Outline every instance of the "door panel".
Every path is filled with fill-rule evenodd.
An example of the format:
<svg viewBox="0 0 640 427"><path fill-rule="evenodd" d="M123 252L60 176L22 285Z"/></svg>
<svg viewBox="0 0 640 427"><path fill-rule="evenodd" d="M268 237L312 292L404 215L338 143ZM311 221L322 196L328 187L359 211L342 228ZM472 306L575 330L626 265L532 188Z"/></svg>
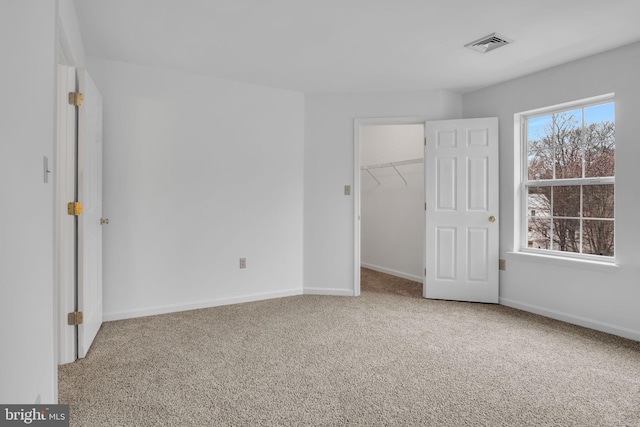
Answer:
<svg viewBox="0 0 640 427"><path fill-rule="evenodd" d="M79 90L84 96L84 101L78 112L78 199L83 205L83 213L78 218L78 310L83 312L83 323L78 326L78 358L85 357L102 323L102 227L101 223L102 213L102 98L95 84L85 70L78 69Z"/></svg>
<svg viewBox="0 0 640 427"><path fill-rule="evenodd" d="M457 232L456 228L450 227L437 227L437 246L440 250L435 253L437 269L436 274L436 278L440 280L456 280L456 270L457 256L456 246L457 238L456 236Z"/></svg>
<svg viewBox="0 0 640 427"><path fill-rule="evenodd" d="M427 143L425 147L425 183L427 207L426 216L426 274L424 286L424 297L429 298L498 303L498 239L499 221L490 219L498 216L498 118L426 122L425 129Z"/></svg>
<svg viewBox="0 0 640 427"><path fill-rule="evenodd" d="M467 166L468 174L468 196L467 207L469 211L480 211L484 212L488 211L488 160L485 156L478 158L469 158Z"/></svg>
<svg viewBox="0 0 640 427"><path fill-rule="evenodd" d="M437 199L437 210L440 212L448 211L455 212L457 198L456 194L457 190L457 159L444 157L437 159L436 183Z"/></svg>
<svg viewBox="0 0 640 427"><path fill-rule="evenodd" d="M486 228L467 228L467 267L466 269L468 274L467 279L469 281L487 281L489 277L487 257L488 249L488 233Z"/></svg>

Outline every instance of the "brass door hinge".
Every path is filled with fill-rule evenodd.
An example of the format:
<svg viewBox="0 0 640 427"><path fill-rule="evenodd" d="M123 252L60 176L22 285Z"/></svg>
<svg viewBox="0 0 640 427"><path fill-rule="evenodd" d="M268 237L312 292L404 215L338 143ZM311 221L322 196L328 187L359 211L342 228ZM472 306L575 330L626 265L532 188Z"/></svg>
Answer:
<svg viewBox="0 0 640 427"><path fill-rule="evenodd" d="M67 211L69 215L77 216L81 215L83 208L81 203L79 202L69 202L67 207Z"/></svg>
<svg viewBox="0 0 640 427"><path fill-rule="evenodd" d="M83 313L81 312L70 312L72 313L68 313L68 325L75 326L75 325L79 325L83 323Z"/></svg>
<svg viewBox="0 0 640 427"><path fill-rule="evenodd" d="M427 139L425 135L424 140L424 146L428 145L427 144Z"/></svg>
<svg viewBox="0 0 640 427"><path fill-rule="evenodd" d="M68 101L70 105L79 106L83 105L83 94L78 92L70 92L68 96Z"/></svg>

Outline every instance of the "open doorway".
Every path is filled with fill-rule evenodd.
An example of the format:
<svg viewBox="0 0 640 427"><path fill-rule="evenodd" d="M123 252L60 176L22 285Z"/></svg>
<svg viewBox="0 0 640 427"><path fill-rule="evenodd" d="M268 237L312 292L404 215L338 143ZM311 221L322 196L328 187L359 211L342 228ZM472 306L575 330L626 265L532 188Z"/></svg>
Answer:
<svg viewBox="0 0 640 427"><path fill-rule="evenodd" d="M422 253L423 259L423 294L425 298L493 303L499 302L498 260L499 256L499 233L498 118L460 119L432 121L404 119L359 119L355 120L354 217L355 228L354 260L354 295L360 295L361 264L362 204L361 200L363 173L368 165L362 164L361 153L367 125L423 125L424 195L421 215L424 219L422 233L419 225L415 229L423 239ZM398 165L392 164L393 173L400 175L396 170Z"/></svg>
<svg viewBox="0 0 640 427"><path fill-rule="evenodd" d="M360 267L422 284L424 275L424 194L424 119L363 120L356 122L356 172L356 226L356 289L359 296L361 275Z"/></svg>

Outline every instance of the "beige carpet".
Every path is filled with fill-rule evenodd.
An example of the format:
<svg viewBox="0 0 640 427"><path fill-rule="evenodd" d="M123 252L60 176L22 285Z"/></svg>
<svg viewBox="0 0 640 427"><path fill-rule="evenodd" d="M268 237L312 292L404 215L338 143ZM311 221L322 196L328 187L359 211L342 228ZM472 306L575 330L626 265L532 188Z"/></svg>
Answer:
<svg viewBox="0 0 640 427"><path fill-rule="evenodd" d="M502 306L427 300L420 298L422 285L363 269L362 297L302 296L105 323L86 359L59 368L59 402L71 404L71 426L216 426L307 425L330 426L640 426L640 343L555 321Z"/></svg>

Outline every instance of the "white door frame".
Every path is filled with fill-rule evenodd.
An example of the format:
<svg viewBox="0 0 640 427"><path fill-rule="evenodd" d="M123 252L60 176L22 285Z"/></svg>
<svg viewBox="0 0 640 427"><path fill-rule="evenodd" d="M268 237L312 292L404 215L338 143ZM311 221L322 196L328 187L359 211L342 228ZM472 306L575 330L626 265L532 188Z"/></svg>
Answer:
<svg viewBox="0 0 640 427"><path fill-rule="evenodd" d="M54 320L57 332L56 351L58 365L76 361L76 328L67 325L67 313L75 311L75 225L69 216L65 214L67 202L72 201L75 190L75 143L76 125L75 108L69 105L65 93L69 89L60 86L72 86L75 91L76 80L74 71L72 83L56 69L58 87L56 115L57 133L54 168L55 191L54 213L55 225L55 284L56 297L54 301ZM57 46L57 64L65 66L74 67L74 60L68 43L60 23L58 23ZM64 109L70 109L69 113Z"/></svg>
<svg viewBox="0 0 640 427"><path fill-rule="evenodd" d="M426 122L430 119L425 116L407 116L403 117L361 118L354 119L354 183L352 191L354 202L354 275L353 296L360 296L360 286L361 246L361 185L360 181L361 173L361 127L369 125L420 125L424 126ZM423 254L422 258L424 259L425 242L423 237Z"/></svg>

